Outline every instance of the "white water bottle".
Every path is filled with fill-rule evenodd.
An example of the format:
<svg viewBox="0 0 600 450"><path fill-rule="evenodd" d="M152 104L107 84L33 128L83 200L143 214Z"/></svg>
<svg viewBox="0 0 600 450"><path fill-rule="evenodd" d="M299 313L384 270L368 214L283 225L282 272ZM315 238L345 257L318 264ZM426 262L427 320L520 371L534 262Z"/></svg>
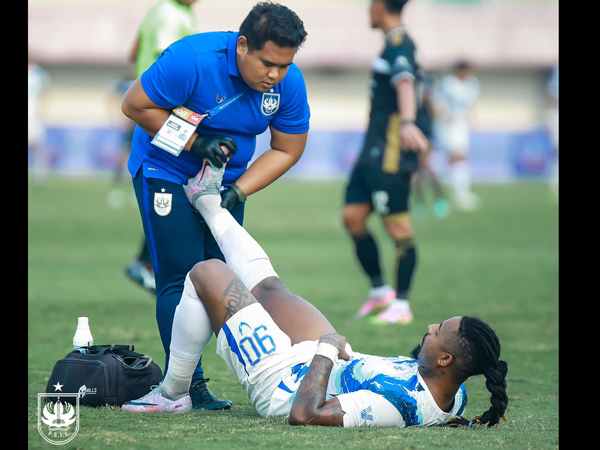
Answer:
<svg viewBox="0 0 600 450"><path fill-rule="evenodd" d="M73 338L73 346L74 350L78 350L82 353L88 353L87 349L81 347L85 347L93 345L93 338L90 330L89 325L88 317L78 317L78 323L75 334Z"/></svg>

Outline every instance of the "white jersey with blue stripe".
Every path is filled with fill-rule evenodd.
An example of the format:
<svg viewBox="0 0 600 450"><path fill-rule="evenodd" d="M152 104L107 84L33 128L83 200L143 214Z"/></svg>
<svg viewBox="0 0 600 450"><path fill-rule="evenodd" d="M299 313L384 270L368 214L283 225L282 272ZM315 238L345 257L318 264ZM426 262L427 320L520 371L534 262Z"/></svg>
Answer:
<svg viewBox="0 0 600 450"><path fill-rule="evenodd" d="M464 385L457 391L452 409L448 412L442 411L436 403L430 391L418 371L418 360L402 356L384 357L354 353L351 361L338 360L332 369L327 387L326 400L337 397L345 414L343 420L345 427L397 427L441 425L452 417L461 415L466 407L467 397ZM293 367L290 374L282 379L273 397L271 404L271 413L277 412L288 414L303 376L308 369L309 363Z"/></svg>
<svg viewBox="0 0 600 450"><path fill-rule="evenodd" d="M461 415L467 403L466 388L462 385L455 397L451 411L445 412L439 408L418 371L418 360L401 356L385 357L361 354L346 348L352 359L348 361L339 359L333 366L326 391L326 401L336 397L339 401L344 412L343 423L345 427L400 427L441 425L451 417ZM289 416L297 390L312 361L318 346L318 340L304 341L292 345L290 338L277 325L261 304L254 303L233 314L223 326L217 337L217 353L237 376L257 411L262 417L273 416Z"/></svg>

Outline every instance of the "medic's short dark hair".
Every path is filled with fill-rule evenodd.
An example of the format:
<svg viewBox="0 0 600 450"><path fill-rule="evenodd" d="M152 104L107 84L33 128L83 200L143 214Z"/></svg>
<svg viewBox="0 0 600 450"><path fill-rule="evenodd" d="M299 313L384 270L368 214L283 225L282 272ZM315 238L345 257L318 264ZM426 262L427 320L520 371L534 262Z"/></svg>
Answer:
<svg viewBox="0 0 600 450"><path fill-rule="evenodd" d="M239 35L246 37L249 51L257 50L261 50L267 41L271 41L280 47L286 47L297 48L301 46L306 39L307 33L302 22L295 12L291 10L286 6L270 2L259 2L251 10L240 26Z"/></svg>

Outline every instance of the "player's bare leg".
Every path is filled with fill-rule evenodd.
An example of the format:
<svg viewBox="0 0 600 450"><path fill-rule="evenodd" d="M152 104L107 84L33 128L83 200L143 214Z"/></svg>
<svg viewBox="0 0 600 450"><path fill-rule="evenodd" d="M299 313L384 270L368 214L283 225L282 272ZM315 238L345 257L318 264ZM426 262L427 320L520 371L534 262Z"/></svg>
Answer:
<svg viewBox="0 0 600 450"><path fill-rule="evenodd" d="M226 321L240 310L256 301L248 289L231 269L222 261L215 259L211 259L196 264L188 274L199 299L204 306L215 334L218 335Z"/></svg>
<svg viewBox="0 0 600 450"><path fill-rule="evenodd" d="M288 334L292 343L317 339L321 336L335 331L329 321L311 304L302 298L291 293L277 275L263 249L231 215L228 210L221 207L219 191L222 169L214 169L213 173L206 176L211 178L210 182L195 184L202 185L203 189L188 196L191 202L203 216L225 257L227 268L222 264L208 262L198 263L198 270L192 270L191 277L210 316L217 334L225 320L223 307L215 306L216 300L224 298L225 290L232 281L231 274L237 275L242 285L247 287L272 317L284 333ZM224 277L228 282L220 283L218 288L212 285L213 281ZM234 292L229 293L245 297L245 291ZM237 283L232 283L231 289L235 288Z"/></svg>
<svg viewBox="0 0 600 450"><path fill-rule="evenodd" d="M293 344L306 340L315 340L325 334L334 333L335 329L320 311L307 301L298 296L292 294L278 277L269 277L258 284L251 293L233 271L221 261L215 259L197 263L190 272L190 278L195 288L199 298L208 313L214 332L217 336L225 322L237 312L249 305L258 301L267 311L280 328L289 336Z"/></svg>
<svg viewBox="0 0 600 450"><path fill-rule="evenodd" d="M289 336L293 344L307 340L317 340L324 335L336 332L333 326L321 312L309 302L299 296L292 294L279 277L269 277L258 284L252 291L254 296L268 312L281 330Z"/></svg>

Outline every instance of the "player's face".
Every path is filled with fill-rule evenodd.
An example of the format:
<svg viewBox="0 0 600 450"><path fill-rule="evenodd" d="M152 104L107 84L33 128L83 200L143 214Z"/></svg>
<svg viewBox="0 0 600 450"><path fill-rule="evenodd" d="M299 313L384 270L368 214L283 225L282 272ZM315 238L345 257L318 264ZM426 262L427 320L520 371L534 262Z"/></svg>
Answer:
<svg viewBox="0 0 600 450"><path fill-rule="evenodd" d="M428 331L424 336L421 343L411 351L411 356L414 358L419 359L420 364L427 366L430 362L436 361L440 353L441 352L445 352L445 344L448 339L450 339L451 333L458 331L461 319L461 317L454 317L439 324L432 324L428 326Z"/></svg>
<svg viewBox="0 0 600 450"><path fill-rule="evenodd" d="M463 80L471 76L472 74L471 70L469 69L461 69L457 71L457 77L462 80Z"/></svg>
<svg viewBox="0 0 600 450"><path fill-rule="evenodd" d="M383 6L382 2L379 0L372 0L370 6L369 12L371 24L371 28L375 29L380 26L382 10Z"/></svg>
<svg viewBox="0 0 600 450"><path fill-rule="evenodd" d="M286 75L296 53L297 47L279 47L271 41L267 41L261 50L248 51L246 39L243 35L238 38L236 57L239 71L243 79L249 87L260 92L266 92L280 82Z"/></svg>

